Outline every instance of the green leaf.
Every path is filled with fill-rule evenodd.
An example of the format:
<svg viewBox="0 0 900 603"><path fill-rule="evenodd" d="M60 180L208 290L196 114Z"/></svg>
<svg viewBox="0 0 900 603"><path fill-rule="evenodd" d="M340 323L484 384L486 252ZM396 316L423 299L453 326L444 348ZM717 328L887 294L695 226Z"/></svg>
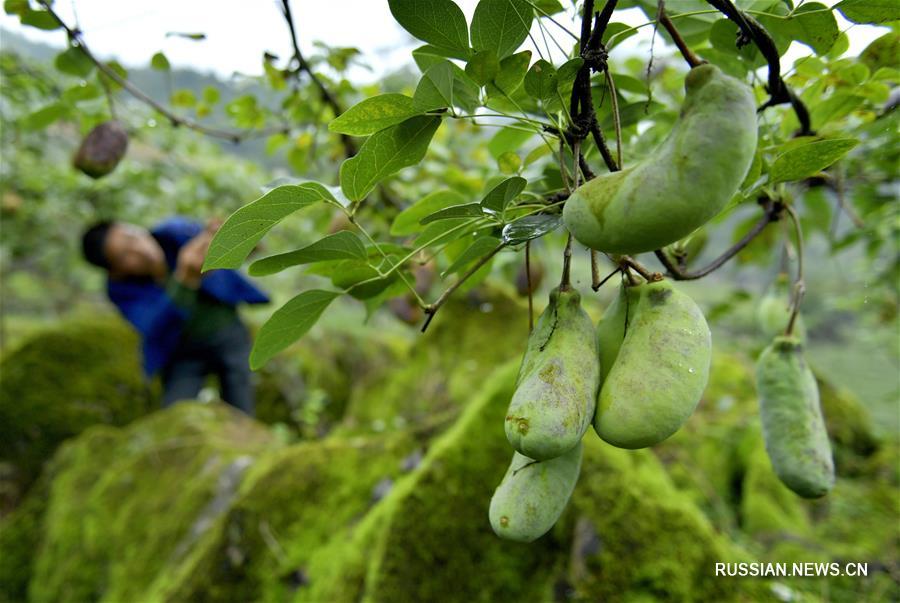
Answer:
<svg viewBox="0 0 900 603"><path fill-rule="evenodd" d="M53 103L38 110L26 116L22 122L22 128L30 130L39 130L64 117L68 114L68 110L65 106L58 103Z"/></svg>
<svg viewBox="0 0 900 603"><path fill-rule="evenodd" d="M770 171L770 178L772 183L799 180L809 177L828 167L834 163L857 145L859 141L852 138L832 139L818 140L790 148L776 158Z"/></svg>
<svg viewBox="0 0 900 603"><path fill-rule="evenodd" d="M527 216L508 224L503 228L502 235L502 239L505 244L512 245L520 244L543 236L556 229L562 224L562 217L558 214L546 214L540 215Z"/></svg>
<svg viewBox="0 0 900 603"><path fill-rule="evenodd" d="M250 356L250 367L255 370L262 366L275 355L305 335L316 322L324 311L340 293L322 290L308 290L296 296L275 312L261 327L256 337Z"/></svg>
<svg viewBox="0 0 900 603"><path fill-rule="evenodd" d="M510 151L508 151L503 153L497 158L498 168L502 174L517 174L522 164L521 159L517 153Z"/></svg>
<svg viewBox="0 0 900 603"><path fill-rule="evenodd" d="M355 234L349 231L340 231L295 251L275 255L255 261L249 268L249 273L253 276L264 276L276 273L292 266L331 260L355 259L366 260L367 254L365 246L360 238Z"/></svg>
<svg viewBox="0 0 900 603"><path fill-rule="evenodd" d="M825 54L834 44L840 33L837 23L832 12L825 5L818 3L808 3L800 6L795 10L793 15L788 21L792 26L792 30L796 39L808 45L819 55Z"/></svg>
<svg viewBox="0 0 900 603"><path fill-rule="evenodd" d="M52 31L60 28L61 26L51 14L45 10L32 10L30 9L25 12L20 14L20 20L22 24L46 31Z"/></svg>
<svg viewBox="0 0 900 603"><path fill-rule="evenodd" d="M80 47L72 46L57 55L54 62L55 67L61 72L83 78L88 76L92 71L94 67L94 63L88 57Z"/></svg>
<svg viewBox="0 0 900 603"><path fill-rule="evenodd" d="M475 53L473 57L468 61L465 67L465 73L479 86L483 86L492 81L500 69L500 62L493 50L483 50Z"/></svg>
<svg viewBox="0 0 900 603"><path fill-rule="evenodd" d="M429 111L453 106L453 93L454 77L452 65L449 61L445 60L428 68L420 80L413 96L413 105L417 113Z"/></svg>
<svg viewBox="0 0 900 603"><path fill-rule="evenodd" d="M481 203L470 203L459 205L451 206L440 210L423 218L419 223L423 225L442 220L454 218L469 217L481 217L483 214Z"/></svg>
<svg viewBox="0 0 900 603"><path fill-rule="evenodd" d="M414 242L414 247L425 246L433 246L442 244L465 236L473 231L481 221L474 218L449 218L451 219L441 220L427 225Z"/></svg>
<svg viewBox="0 0 900 603"><path fill-rule="evenodd" d="M569 99L571 95L575 79L578 72L581 68L584 62L582 58L576 58L568 61L559 68L557 72L557 93L561 99Z"/></svg>
<svg viewBox="0 0 900 603"><path fill-rule="evenodd" d="M206 39L206 34L197 32L167 32L164 37L178 37L189 40L194 41L201 41Z"/></svg>
<svg viewBox="0 0 900 603"><path fill-rule="evenodd" d="M472 46L477 50L493 50L501 60L515 52L527 37L533 20L533 9L526 0L480 0L474 11L471 27Z"/></svg>
<svg viewBox="0 0 900 603"><path fill-rule="evenodd" d="M525 90L532 98L547 103L556 99L557 89L557 69L550 63L542 59L535 62L528 71L524 79Z"/></svg>
<svg viewBox="0 0 900 603"><path fill-rule="evenodd" d="M221 95L219 89L213 86L205 86L202 93L203 102L211 106L216 104L219 102Z"/></svg>
<svg viewBox="0 0 900 603"><path fill-rule="evenodd" d="M624 40L638 33L638 31L635 27L619 22L611 22L607 27L602 38L602 42L607 49L611 49ZM610 40L614 35L615 37L610 45Z"/></svg>
<svg viewBox="0 0 900 603"><path fill-rule="evenodd" d="M81 81L79 84L72 86L64 91L62 95L62 100L66 102L72 103L99 98L103 93L101 87L95 84Z"/></svg>
<svg viewBox="0 0 900 603"><path fill-rule="evenodd" d="M505 152L518 150L526 142L535 135L535 133L516 128L505 127L498 130L488 143L488 150L493 158L497 159Z"/></svg>
<svg viewBox="0 0 900 603"><path fill-rule="evenodd" d="M399 278L395 272L381 278L378 272L370 263L357 260L345 260L337 264L332 277L333 284L344 289L354 298L362 300L374 297L382 292ZM387 270L396 263L396 258L385 260L382 269Z"/></svg>
<svg viewBox="0 0 900 603"><path fill-rule="evenodd" d="M312 204L323 202L339 205L329 191L321 184L314 182L308 182L296 185L286 185L275 188L256 200L236 211L223 223L211 242L203 267L204 271L219 268L238 268L265 234L287 216Z"/></svg>
<svg viewBox="0 0 900 603"><path fill-rule="evenodd" d="M156 52L151 58L150 64L152 69L162 71L167 71L171 69L171 65L165 54L161 52Z"/></svg>
<svg viewBox="0 0 900 603"><path fill-rule="evenodd" d="M389 0L390 11L398 23L411 34L417 38L440 49L450 50L465 58L469 51L469 40L465 17L461 9L452 0Z"/></svg>
<svg viewBox="0 0 900 603"><path fill-rule="evenodd" d="M531 58L531 51L526 50L507 57L501 61L499 72L494 79L494 85L509 97L513 93L522 83L529 66Z"/></svg>
<svg viewBox="0 0 900 603"><path fill-rule="evenodd" d="M493 251L500 245L500 241L495 237L486 236L476 239L469 247L464 250L446 270L442 272L442 277L446 277L460 271Z"/></svg>
<svg viewBox="0 0 900 603"><path fill-rule="evenodd" d="M524 178L516 176L506 179L493 188L484 198L481 202L481 206L487 211L502 214L508 204L525 189L527 182Z"/></svg>
<svg viewBox="0 0 900 603"><path fill-rule="evenodd" d="M172 93L171 97L171 101L173 105L181 107L187 107L187 108L195 106L197 102L196 96L192 90L188 89L181 89Z"/></svg>
<svg viewBox="0 0 900 603"><path fill-rule="evenodd" d="M900 20L900 3L896 0L842 0L833 7L838 10L851 22L866 24L877 24Z"/></svg>
<svg viewBox="0 0 900 603"><path fill-rule="evenodd" d="M441 121L439 117L418 116L376 133L367 139L360 149L357 155L344 161L340 169L340 177L341 187L346 197L352 201L360 201L372 190L377 183L401 169L419 162L425 155L431 140Z"/></svg>
<svg viewBox="0 0 900 603"><path fill-rule="evenodd" d="M335 119L330 122L328 126L329 131L356 136L366 136L402 122L420 113L414 107L413 99L403 94L389 93L368 98L351 107Z"/></svg>
<svg viewBox="0 0 900 603"><path fill-rule="evenodd" d="M441 209L455 205L465 204L465 198L454 190L445 189L432 192L398 214L391 225L390 234L394 236L403 236L412 234L418 230L421 219Z"/></svg>

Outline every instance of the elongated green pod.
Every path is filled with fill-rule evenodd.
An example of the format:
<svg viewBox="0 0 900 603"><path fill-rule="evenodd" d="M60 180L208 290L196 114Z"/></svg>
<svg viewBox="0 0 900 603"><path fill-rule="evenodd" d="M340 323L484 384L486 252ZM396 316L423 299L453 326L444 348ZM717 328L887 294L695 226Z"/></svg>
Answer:
<svg viewBox="0 0 900 603"><path fill-rule="evenodd" d="M762 334L769 340L784 333L791 315L791 304L792 294L790 280L787 274L780 273L761 299L757 308L757 323ZM793 332L802 343L806 337L806 331L802 316L798 315L794 325Z"/></svg>
<svg viewBox="0 0 900 603"><path fill-rule="evenodd" d="M639 285L639 299L634 317L629 319L626 334L612 367L601 387L593 426L601 438L612 445L630 449L651 446L665 440L682 426L696 407L707 384L711 357L711 334L701 311L688 296L674 289L667 280Z"/></svg>
<svg viewBox="0 0 900 603"><path fill-rule="evenodd" d="M639 297L639 286L630 286L623 282L619 289L618 294L606 309L597 326L597 334L601 371L601 384L604 382L614 363L625 336L628 321L636 313Z"/></svg>
<svg viewBox="0 0 900 603"><path fill-rule="evenodd" d="M757 362L756 375L764 440L774 470L783 483L800 496L807 498L817 498L827 493L834 485L834 467L831 448L820 406L818 388L814 377L804 358L802 344L796 337L778 336L761 354Z"/></svg>
<svg viewBox="0 0 900 603"><path fill-rule="evenodd" d="M580 470L582 454L582 445L580 441L576 446L561 456L545 461L537 461L515 452L507 472L492 497L489 510L490 523L495 533L502 538L522 542L531 542L549 531L561 515L574 489Z"/></svg>
<svg viewBox="0 0 900 603"><path fill-rule="evenodd" d="M590 318L580 305L580 293L570 288L551 292L549 304L542 314L529 340L520 370L517 386L509 406L505 421L506 434L510 443L518 452L533 459L544 460L560 456L578 444L591 423L594 413L600 373L595 330Z"/></svg>
<svg viewBox="0 0 900 603"><path fill-rule="evenodd" d="M574 191L565 204L563 215L566 227L579 242L595 250L618 254L631 254L655 250L682 239L720 212L739 188L752 163L757 143L757 127L755 102L752 90L744 83L723 73L713 65L705 64L692 68L685 80L686 95L679 118L667 138L649 155L639 162L620 171L596 177Z"/></svg>

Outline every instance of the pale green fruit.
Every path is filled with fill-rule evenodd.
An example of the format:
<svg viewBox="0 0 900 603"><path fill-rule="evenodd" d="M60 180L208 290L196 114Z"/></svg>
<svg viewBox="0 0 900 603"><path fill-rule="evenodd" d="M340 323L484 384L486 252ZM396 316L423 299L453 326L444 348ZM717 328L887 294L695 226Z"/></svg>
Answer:
<svg viewBox="0 0 900 603"><path fill-rule="evenodd" d="M752 90L744 83L723 73L714 65L704 64L691 69L685 80L686 96L679 118L665 141L647 157L621 171L598 176L575 190L565 204L563 215L567 228L578 241L592 249L615 254L631 254L655 250L682 239L719 213L739 188L752 163L757 143L757 127L755 101Z"/></svg>
<svg viewBox="0 0 900 603"><path fill-rule="evenodd" d="M667 280L643 284L638 287L639 301L633 318L629 318L625 336L612 367L602 385L594 421L594 428L602 439L615 446L632 449L651 446L664 440L677 431L688 419L698 403L707 384L711 357L711 334L701 311L688 296L674 289Z"/></svg>
<svg viewBox="0 0 900 603"><path fill-rule="evenodd" d="M537 461L515 452L506 474L492 497L489 510L490 523L495 533L502 538L522 542L531 542L549 531L561 515L573 491L579 475L582 455L582 446L580 441L576 446L561 456L545 461Z"/></svg>
<svg viewBox="0 0 900 603"><path fill-rule="evenodd" d="M516 389L509 406L505 421L505 431L510 444L520 453L533 459L544 460L560 456L578 444L591 423L594 413L600 373L595 330L590 318L580 305L580 295L575 289L555 290L551 293L549 302L530 337L520 370Z"/></svg>
<svg viewBox="0 0 900 603"><path fill-rule="evenodd" d="M639 286L630 286L623 282L616 297L606 309L597 326L597 333L601 370L601 384L604 382L613 365L625 336L628 320L633 318L637 310L639 295Z"/></svg>
<svg viewBox="0 0 900 603"><path fill-rule="evenodd" d="M771 339L779 335L783 335L790 318L792 293L790 280L787 274L780 273L762 298L757 308L757 323L762 333L767 339ZM793 332L801 342L806 340L806 331L802 316L798 315L795 321Z"/></svg>
<svg viewBox="0 0 900 603"><path fill-rule="evenodd" d="M816 380L804 359L802 343L795 337L778 336L760 355L756 369L756 377L765 446L774 470L783 483L800 496L808 498L821 497L834 486L834 467L831 448L821 410Z"/></svg>

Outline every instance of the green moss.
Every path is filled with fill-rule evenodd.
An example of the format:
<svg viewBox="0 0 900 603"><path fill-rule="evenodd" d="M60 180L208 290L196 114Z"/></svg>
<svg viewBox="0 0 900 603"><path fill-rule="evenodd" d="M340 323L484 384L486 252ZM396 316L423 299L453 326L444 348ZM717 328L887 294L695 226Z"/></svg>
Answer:
<svg viewBox="0 0 900 603"><path fill-rule="evenodd" d="M818 374L817 381L823 414L833 449L835 464L838 472L845 476L862 470L863 460L877 450L879 442L874 434L869 412L852 393L845 389L835 386Z"/></svg>
<svg viewBox="0 0 900 603"><path fill-rule="evenodd" d="M54 474L29 591L31 601L104 601L160 600L180 565L204 540L228 508L246 468L257 455L273 445L270 433L228 406L184 403L154 414L122 430L101 426L88 429L79 437L63 446L54 461Z"/></svg>
<svg viewBox="0 0 900 603"><path fill-rule="evenodd" d="M435 415L456 412L473 398L473 394L498 366L513 358L520 360L526 346L528 317L527 308L510 294L496 288L482 287L466 295L454 298L437 314L427 332L416 339L414 345L403 354L403 360L383 372L381 378L354 390L341 431L348 433L363 432L431 421Z"/></svg>
<svg viewBox="0 0 900 603"><path fill-rule="evenodd" d="M334 440L296 444L265 456L249 471L238 496L208 547L181 568L165 598L171 601L285 600L306 581L307 566L320 547L336 533L357 522L375 502L379 489L388 487L408 469L402 461L422 445L409 432L383 437Z"/></svg>
<svg viewBox="0 0 900 603"><path fill-rule="evenodd" d="M760 427L757 423L747 431L741 444L744 461L744 476L741 488L742 495L740 512L742 529L760 541L766 542L779 538L779 535L792 535L796 538L805 538L809 531L809 520L801 498L796 495L779 480L773 469L765 448Z"/></svg>
<svg viewBox="0 0 900 603"><path fill-rule="evenodd" d="M298 601L364 600L369 601L455 601L546 600L550 595L551 579L565 545L555 536L548 536L531 545L503 541L494 535L487 520L490 496L503 475L512 453L503 431L503 417L512 393L518 362L508 364L486 383L480 396L472 401L455 425L436 441L416 472L398 482L391 492L351 534L344 533L315 556L310 568L310 585L298 591ZM369 560L365 562L356 551L363 546Z"/></svg>
<svg viewBox="0 0 900 603"><path fill-rule="evenodd" d="M352 396L357 392L364 392L375 378L393 370L401 356L408 348L408 342L385 336L362 335L336 331L328 331L321 335L310 339L271 360L258 373L256 417L265 423L285 423L307 437L321 436L342 419Z"/></svg>
<svg viewBox="0 0 900 603"><path fill-rule="evenodd" d="M739 452L739 444L748 426L755 420L757 409L752 364L743 356L725 353L718 353L713 356L709 382L696 411L681 430L653 449L665 466L674 484L686 493L706 514L718 529L733 532L737 529L744 461Z"/></svg>
<svg viewBox="0 0 900 603"><path fill-rule="evenodd" d="M88 426L100 423L121 425L147 413L154 405L149 390L142 377L137 335L122 320L75 321L35 335L4 356L0 364L0 442L0 460L9 463L15 470L15 481L21 490L36 479L42 465L62 441L79 433Z"/></svg>
<svg viewBox="0 0 900 603"><path fill-rule="evenodd" d="M0 603L16 603L27 600L28 582L31 575L34 558L34 552L40 542L41 524L46 509L49 477L46 473L32 488L29 494L14 511L0 520Z"/></svg>
<svg viewBox="0 0 900 603"><path fill-rule="evenodd" d="M572 511L577 518L578 542L570 564L570 579L578 599L590 600L655 601L754 601L769 588L765 582L716 577L713 571L717 562L750 561L751 557L717 532L689 497L675 488L657 458L648 450L626 451L610 446L587 434L582 476L573 496Z"/></svg>

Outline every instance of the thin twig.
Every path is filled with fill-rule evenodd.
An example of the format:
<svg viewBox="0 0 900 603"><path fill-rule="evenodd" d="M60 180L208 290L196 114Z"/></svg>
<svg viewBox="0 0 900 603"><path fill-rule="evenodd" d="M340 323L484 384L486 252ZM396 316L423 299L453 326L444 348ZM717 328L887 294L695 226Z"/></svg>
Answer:
<svg viewBox="0 0 900 603"><path fill-rule="evenodd" d="M608 87L610 91L610 96L612 112L616 137L617 153L617 170L623 169L622 147L621 124L617 96L617 92L614 81L607 68L604 72Z"/></svg>
<svg viewBox="0 0 900 603"><path fill-rule="evenodd" d="M319 91L322 101L332 109L335 118L343 113L343 108L335 97L312 69L304 57L299 47L298 38L290 6L290 0L282 0L282 12L289 28L294 55L294 59L297 63L297 73L305 72ZM345 154L348 158L356 155L357 149L351 137L342 133L340 137L345 150Z"/></svg>
<svg viewBox="0 0 900 603"><path fill-rule="evenodd" d="M506 246L506 243L501 243L477 262L452 285L446 290L441 295L434 303L429 305L423 309L428 316L421 330L422 332L426 331L430 323L437 312L457 288L461 285Z"/></svg>
<svg viewBox="0 0 900 603"><path fill-rule="evenodd" d="M599 255L597 251L591 248L590 253L591 266L592 280L592 288L595 292L599 289L600 285L599 267L599 263L598 259Z"/></svg>
<svg viewBox="0 0 900 603"><path fill-rule="evenodd" d="M784 208L793 222L796 240L798 265L797 273L797 277L794 284L793 294L791 302L791 314L785 332L785 336L791 336L793 332L794 327L799 311L801 301L805 292L803 253L803 241L802 230L799 219L794 209L789 205L785 205Z"/></svg>
<svg viewBox="0 0 900 603"><path fill-rule="evenodd" d="M604 284L616 274L622 271L621 267L617 267L609 274L601 280L594 285L592 285L592 288L595 292L599 290L602 286Z"/></svg>
<svg viewBox="0 0 900 603"><path fill-rule="evenodd" d="M151 97L127 79L122 77L105 63L96 58L87 46L80 32L66 24L46 0L38 1L48 13L66 32L70 40L80 48L85 55L103 74L116 83L138 100L149 106L164 116L175 126L182 126L211 137L225 139L237 143L248 139L267 136L277 133L286 133L290 130L286 127L280 127L255 130L234 131L209 127L174 113L165 106Z"/></svg>
<svg viewBox="0 0 900 603"><path fill-rule="evenodd" d="M663 0L659 1L659 20L671 37L676 46L691 68L695 67L706 62L696 55L688 46L672 21L668 16L665 11Z"/></svg>
<svg viewBox="0 0 900 603"><path fill-rule="evenodd" d="M718 269L744 248L772 222L778 221L784 205L779 202L773 202L767 199L764 204L764 214L742 238L704 268L693 272L686 271L675 264L664 250L659 249L654 252L656 256L666 269L669 276L675 280L695 280L703 277Z"/></svg>
<svg viewBox="0 0 900 603"><path fill-rule="evenodd" d="M646 281L651 282L660 280L662 277L661 273L652 272L630 256L622 256L620 260L620 267L630 268L639 273Z"/></svg>
<svg viewBox="0 0 900 603"><path fill-rule="evenodd" d="M741 32L737 42L738 47L744 46L752 40L768 63L768 91L770 98L756 110L760 112L771 106L787 103L791 104L800 124L800 135L813 135L808 111L803 103L785 83L780 74L780 56L774 41L762 25L752 17L739 9L729 0L706 0L709 4L721 12L738 26Z"/></svg>
<svg viewBox="0 0 900 603"><path fill-rule="evenodd" d="M526 242L525 249L525 260L526 282L528 293L529 328L529 333L533 331L533 294L531 273L530 250L531 241L530 240Z"/></svg>

